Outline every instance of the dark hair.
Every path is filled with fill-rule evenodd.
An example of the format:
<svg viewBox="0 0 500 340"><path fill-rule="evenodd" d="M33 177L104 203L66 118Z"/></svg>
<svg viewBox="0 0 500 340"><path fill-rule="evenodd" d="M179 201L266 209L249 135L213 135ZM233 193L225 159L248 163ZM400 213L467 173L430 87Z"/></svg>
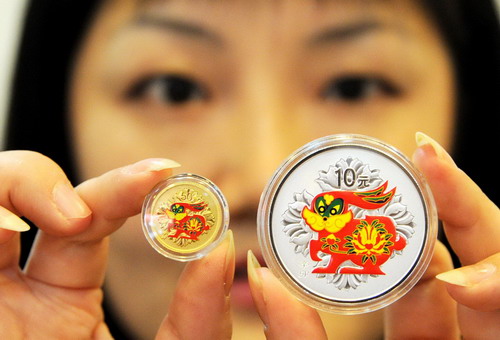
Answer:
<svg viewBox="0 0 500 340"><path fill-rule="evenodd" d="M72 181L76 181L74 163L71 156L71 145L66 112L68 107L67 94L70 70L75 53L89 23L98 1L46 0L31 0L27 10L24 29L17 61L7 124L6 137L6 149L21 149L38 151L50 157L64 169Z"/></svg>
<svg viewBox="0 0 500 340"><path fill-rule="evenodd" d="M71 0L32 0L28 8L14 80L6 133L6 148L38 151L50 157L62 167L73 182L77 181L76 167L70 151L72 147L67 118L67 92L72 61L93 15L100 1L94 0L77 1ZM495 171L492 166L498 145L497 124L492 123L499 110L500 78L500 30L498 17L493 0L420 0L433 18L445 39L451 53L458 81L458 105L455 134L454 157L458 165L475 180L490 197L498 204L499 186ZM111 323L110 327L117 338L126 339L125 334L119 333ZM29 236L23 234L24 238L30 243Z"/></svg>
<svg viewBox="0 0 500 340"><path fill-rule="evenodd" d="M500 146L497 135L497 124L493 123L500 109L499 101L500 87L500 28L497 8L493 1L483 0L423 0L425 6L433 17L447 43L452 56L457 82L457 105L455 133L455 141L453 155L456 162L482 189L495 203L499 204L499 184L494 179L494 171L491 166L496 148Z"/></svg>

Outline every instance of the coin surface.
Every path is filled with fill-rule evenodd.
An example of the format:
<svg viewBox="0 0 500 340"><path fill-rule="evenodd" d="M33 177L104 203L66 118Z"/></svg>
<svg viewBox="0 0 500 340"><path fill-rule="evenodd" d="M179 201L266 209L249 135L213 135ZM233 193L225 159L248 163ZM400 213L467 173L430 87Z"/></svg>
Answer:
<svg viewBox="0 0 500 340"><path fill-rule="evenodd" d="M145 199L142 214L143 231L150 244L161 254L170 258L182 261L188 261L198 259L204 256L219 243L228 226L229 218L227 203L223 195L214 183L203 177L191 174L181 174L172 177L158 184Z"/></svg>
<svg viewBox="0 0 500 340"><path fill-rule="evenodd" d="M428 266L437 234L437 214L430 190L422 176L407 158L396 149L376 139L359 135L333 135L312 142L302 147L289 157L275 173L262 195L258 215L258 231L259 241L266 262L276 276L301 300L317 309L344 314L355 314L377 310L395 301L408 292L416 283Z"/></svg>

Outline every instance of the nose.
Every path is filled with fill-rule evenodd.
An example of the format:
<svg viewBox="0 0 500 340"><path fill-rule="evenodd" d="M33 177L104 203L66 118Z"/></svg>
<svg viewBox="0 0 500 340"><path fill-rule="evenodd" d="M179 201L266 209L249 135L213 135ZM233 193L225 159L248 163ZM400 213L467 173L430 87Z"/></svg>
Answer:
<svg viewBox="0 0 500 340"><path fill-rule="evenodd" d="M290 107L276 95L276 89L267 88L261 88L253 95L241 100L236 112L231 118L231 131L227 131L231 137L228 141L227 152L226 168L222 170L224 174L220 179L221 184L231 209L232 216L242 212L246 214L255 212L261 195L264 188L277 168L293 150L296 143L297 131L293 125L293 121L289 119L293 114Z"/></svg>

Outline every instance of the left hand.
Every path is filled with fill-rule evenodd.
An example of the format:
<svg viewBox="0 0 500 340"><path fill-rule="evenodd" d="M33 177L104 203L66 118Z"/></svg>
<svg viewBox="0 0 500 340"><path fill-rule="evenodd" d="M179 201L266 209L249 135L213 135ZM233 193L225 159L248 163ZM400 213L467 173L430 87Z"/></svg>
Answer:
<svg viewBox="0 0 500 340"><path fill-rule="evenodd" d="M439 144L423 134L418 134L417 139L418 147L414 155L414 162L426 178L433 192L440 218L443 222L445 231L452 247L465 267L453 270L452 263L449 253L441 243L437 242L433 258L426 272L416 286L405 296L385 310L385 337L401 339L411 338L446 339L459 339L461 334L464 338L493 339L500 334L500 226L500 210L484 194L470 178L457 167L451 158ZM295 299L272 274L267 268L260 268L249 255L249 281L256 306L265 326L265 332L268 339L303 338L327 339L320 317L316 311Z"/></svg>
<svg viewBox="0 0 500 340"><path fill-rule="evenodd" d="M111 339L101 307L103 292L101 288L105 274L108 250L108 236L120 227L127 218L140 212L144 198L154 185L171 174L171 161L154 159L144 160L129 166L111 171L101 176L87 180L74 190L62 170L51 160L37 153L21 151L0 152L0 171L2 182L0 189L0 339ZM204 258L186 265L183 275L179 278L176 291L170 305L170 311L161 325L158 334L158 339L186 338L191 339L228 339L231 335L231 326L228 297L234 274L234 248L232 233L228 232L224 241ZM40 228L27 264L22 272L18 267L20 248L19 232L29 227L16 216L24 215Z"/></svg>

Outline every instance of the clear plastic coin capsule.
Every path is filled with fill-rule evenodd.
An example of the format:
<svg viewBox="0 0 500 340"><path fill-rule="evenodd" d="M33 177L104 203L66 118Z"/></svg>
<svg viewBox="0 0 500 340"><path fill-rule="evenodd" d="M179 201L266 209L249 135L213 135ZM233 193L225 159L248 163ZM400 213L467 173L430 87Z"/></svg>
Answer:
<svg viewBox="0 0 500 340"><path fill-rule="evenodd" d="M216 185L206 178L192 174L181 174L169 178L157 185L145 199L142 211L142 222L144 234L153 248L161 254L169 258L181 261L189 261L198 259L206 255L219 244L228 227L229 221L229 212L227 203L223 195Z"/></svg>
<svg viewBox="0 0 500 340"><path fill-rule="evenodd" d="M422 176L413 165L401 152L381 141L361 135L334 135L310 142L292 154L277 170L265 189L261 198L258 214L258 237L266 263L286 287L299 299L317 309L344 314L355 314L373 311L391 304L408 292L420 278L429 264L437 234L437 213L430 190Z"/></svg>

